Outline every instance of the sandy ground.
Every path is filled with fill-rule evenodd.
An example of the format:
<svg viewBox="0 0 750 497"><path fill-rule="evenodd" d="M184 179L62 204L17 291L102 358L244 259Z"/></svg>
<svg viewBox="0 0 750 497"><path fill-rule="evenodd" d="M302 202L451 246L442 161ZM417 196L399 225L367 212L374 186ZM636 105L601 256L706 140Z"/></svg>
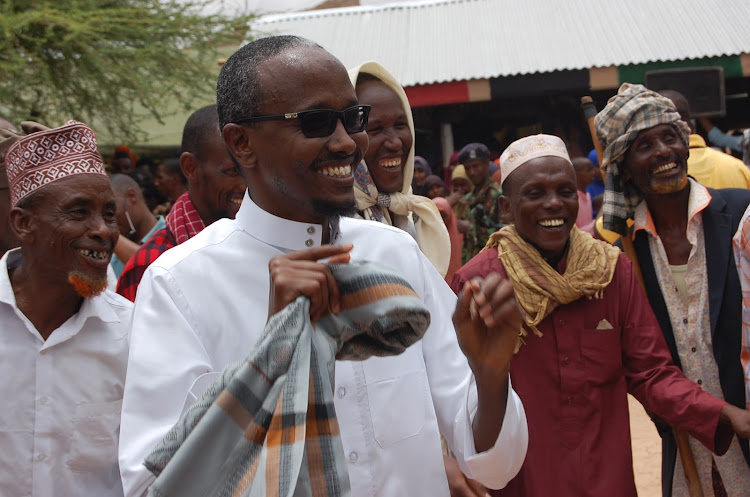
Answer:
<svg viewBox="0 0 750 497"><path fill-rule="evenodd" d="M661 497L660 487L661 481L661 440L653 424L640 403L631 396L628 396L630 413L631 433L635 479L639 497Z"/></svg>

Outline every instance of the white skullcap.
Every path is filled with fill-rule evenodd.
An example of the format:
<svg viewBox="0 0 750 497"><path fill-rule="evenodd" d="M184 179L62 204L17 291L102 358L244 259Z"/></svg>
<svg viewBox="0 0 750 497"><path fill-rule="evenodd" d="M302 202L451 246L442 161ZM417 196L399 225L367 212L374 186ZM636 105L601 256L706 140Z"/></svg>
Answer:
<svg viewBox="0 0 750 497"><path fill-rule="evenodd" d="M572 165L568 152L564 143L559 137L551 135L539 134L522 138L512 143L502 154L500 158L500 164L503 184L513 171L532 159L540 157L549 156L559 157L565 160Z"/></svg>

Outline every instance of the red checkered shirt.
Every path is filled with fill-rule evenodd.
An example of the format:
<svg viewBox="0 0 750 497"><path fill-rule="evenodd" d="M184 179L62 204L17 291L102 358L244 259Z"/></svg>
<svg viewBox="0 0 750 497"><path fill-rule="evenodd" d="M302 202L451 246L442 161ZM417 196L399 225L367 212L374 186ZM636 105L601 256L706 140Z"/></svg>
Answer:
<svg viewBox="0 0 750 497"><path fill-rule="evenodd" d="M168 227L166 227L154 233L150 239L138 249L128 262L122 272L117 284L116 292L131 301L135 301L138 286L144 273L148 266L152 263L163 253L169 249L177 245L176 239Z"/></svg>

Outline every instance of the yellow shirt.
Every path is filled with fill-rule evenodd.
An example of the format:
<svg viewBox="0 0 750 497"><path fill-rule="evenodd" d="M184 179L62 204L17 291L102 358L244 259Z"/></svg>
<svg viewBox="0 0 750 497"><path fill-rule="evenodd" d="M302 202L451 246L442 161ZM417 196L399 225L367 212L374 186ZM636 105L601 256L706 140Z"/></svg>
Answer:
<svg viewBox="0 0 750 497"><path fill-rule="evenodd" d="M694 178L703 185L710 188L750 188L750 169L740 160L732 156L707 147L705 141L700 135L692 134L690 138L690 146L688 162L688 174Z"/></svg>

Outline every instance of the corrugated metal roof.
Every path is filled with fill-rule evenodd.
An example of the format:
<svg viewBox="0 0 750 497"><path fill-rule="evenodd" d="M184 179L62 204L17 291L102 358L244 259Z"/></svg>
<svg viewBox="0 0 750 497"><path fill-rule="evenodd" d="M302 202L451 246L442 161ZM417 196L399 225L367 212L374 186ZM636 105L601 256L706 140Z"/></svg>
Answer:
<svg viewBox="0 0 750 497"><path fill-rule="evenodd" d="M367 60L376 60L389 69L405 86L566 70L750 53L750 0L628 0L430 0L380 6L356 7L262 17L252 25L256 34L296 34L316 41L350 67Z"/></svg>

